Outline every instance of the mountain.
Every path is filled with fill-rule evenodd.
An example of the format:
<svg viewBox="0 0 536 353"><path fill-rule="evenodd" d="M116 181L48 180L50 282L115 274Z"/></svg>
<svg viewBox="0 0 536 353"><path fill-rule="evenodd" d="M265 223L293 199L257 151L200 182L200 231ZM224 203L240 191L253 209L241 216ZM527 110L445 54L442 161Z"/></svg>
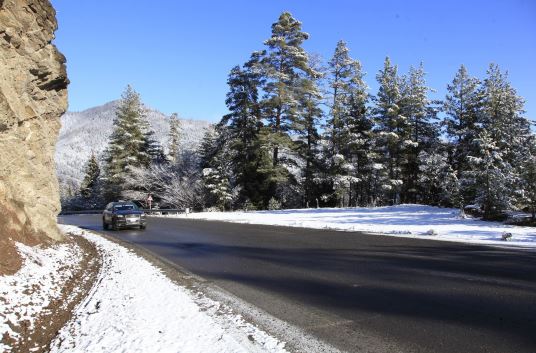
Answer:
<svg viewBox="0 0 536 353"><path fill-rule="evenodd" d="M64 195L70 190L77 190L84 175L85 166L92 152L100 158L108 143L108 139L113 130L113 122L119 101L114 101L79 112L67 112L61 118L62 125L56 147L55 159L60 189ZM197 149L206 131L213 126L210 122L198 120L181 119L181 146L184 151L193 151ZM168 116L156 110L146 107L147 119L155 133L155 137L165 148L168 144L169 120Z"/></svg>

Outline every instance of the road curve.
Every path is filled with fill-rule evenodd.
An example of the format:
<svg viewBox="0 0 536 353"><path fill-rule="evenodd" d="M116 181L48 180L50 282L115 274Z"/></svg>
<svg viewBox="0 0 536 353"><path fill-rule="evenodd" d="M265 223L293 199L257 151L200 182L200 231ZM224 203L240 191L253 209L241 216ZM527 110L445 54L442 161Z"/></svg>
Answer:
<svg viewBox="0 0 536 353"><path fill-rule="evenodd" d="M149 218L147 230L102 231L99 215L60 216L60 223L76 225L116 237L148 250L210 281L240 298L342 350L350 352L416 352L455 353L464 352L536 353L536 252L434 241L373 235L356 232L345 232L166 218Z"/></svg>

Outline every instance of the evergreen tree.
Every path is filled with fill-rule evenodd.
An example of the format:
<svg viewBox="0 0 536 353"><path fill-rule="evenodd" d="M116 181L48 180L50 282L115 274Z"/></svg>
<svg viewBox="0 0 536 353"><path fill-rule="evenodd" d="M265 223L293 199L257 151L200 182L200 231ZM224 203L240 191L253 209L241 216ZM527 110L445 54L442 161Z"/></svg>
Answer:
<svg viewBox="0 0 536 353"><path fill-rule="evenodd" d="M259 171L263 160L259 137L262 126L260 105L258 95L258 90L261 83L261 76L259 59L260 53L255 52L243 68L237 66L231 70L228 81L229 89L227 96L226 103L230 113L224 116L218 126L226 126L227 135L231 156L236 185L240 190L239 200L242 204L247 201L252 202L258 207L263 207L267 200L263 195L268 193L265 173Z"/></svg>
<svg viewBox="0 0 536 353"><path fill-rule="evenodd" d="M319 168L317 159L319 135L317 128L319 121L323 116L323 112L320 106L322 98L322 94L319 87L319 81L322 77L320 69L320 59L316 57L310 60L315 69L303 74L299 81L298 108L299 113L298 118L295 122L294 130L297 131L299 137L298 154L304 162L302 170L303 201L301 205L306 205L313 202L315 198L315 184L314 180Z"/></svg>
<svg viewBox="0 0 536 353"><path fill-rule="evenodd" d="M366 95L366 86L363 81L363 74L361 70L361 64L349 56L349 51L345 42L341 40L337 44L334 55L329 62L329 84L331 91L331 96L330 113L327 122L327 126L331 133L331 142L333 150L333 155L340 153L343 148L347 146L348 138L348 114L350 98L359 96Z"/></svg>
<svg viewBox="0 0 536 353"><path fill-rule="evenodd" d="M418 183L420 170L419 166L420 162L419 156L421 152L433 152L432 150L437 147L439 131L436 121L437 109L432 104L427 95L431 89L426 86L424 69L422 64L416 69L411 67L408 75L403 81L402 87L401 112L406 119L407 125L405 125L406 130L403 134L407 139L402 141L404 157L404 162L401 166L401 177L403 181L402 197L402 202L410 202L415 203L419 201L421 191Z"/></svg>
<svg viewBox="0 0 536 353"><path fill-rule="evenodd" d="M404 159L404 150L405 146L404 141L410 140L408 119L402 115L400 106L402 97L400 90L401 80L397 72L397 67L392 65L388 56L384 63L384 68L377 74L376 78L380 86L376 99L376 105L374 109L377 126L378 140L378 147L383 155L382 163L388 174L388 179L382 188L387 192L389 199L389 203L400 203L400 193L402 184L401 165L407 162Z"/></svg>
<svg viewBox="0 0 536 353"><path fill-rule="evenodd" d="M167 158L164 152L163 148L158 140L156 139L154 131L149 123L145 114L143 114L141 120L141 128L145 142L143 147L143 151L147 154L150 163L154 163L158 164L167 162Z"/></svg>
<svg viewBox="0 0 536 353"><path fill-rule="evenodd" d="M228 132L226 127L220 126L215 129L207 131L200 146L202 178L206 193L207 199L209 204L213 204L221 210L225 210L226 206L230 206L233 200L232 191L234 182L233 178L232 163L230 153Z"/></svg>
<svg viewBox="0 0 536 353"><path fill-rule="evenodd" d="M476 192L476 197L475 201L480 205L485 219L493 219L502 215L503 211L511 208L512 204L512 179L513 175L511 166L505 159L505 152L500 148L485 129L474 142L476 145L476 154L467 158L470 164L470 169L468 173L473 179Z"/></svg>
<svg viewBox="0 0 536 353"><path fill-rule="evenodd" d="M329 83L331 90L330 116L326 128L331 133L330 140L331 148L328 152L331 160L330 173L332 177L334 190L338 199L337 204L346 205L358 203L367 203L367 181L370 177L372 172L370 155L372 143L372 131L373 123L369 114L368 103L369 97L367 92L368 88L364 80L364 74L359 61L352 59L349 55L349 51L344 41L338 41L334 55L329 63L329 72L330 76Z"/></svg>
<svg viewBox="0 0 536 353"><path fill-rule="evenodd" d="M536 135L532 135L528 142L528 146L522 166L521 178L522 182L522 188L521 186L522 193L521 204L527 208L531 214L533 221L536 220Z"/></svg>
<svg viewBox="0 0 536 353"><path fill-rule="evenodd" d="M180 121L177 113L173 113L171 116L169 121L170 127L168 138L169 138L168 153L168 157L169 161L173 164L177 164L179 162L180 154L180 132L181 128L180 125Z"/></svg>
<svg viewBox="0 0 536 353"><path fill-rule="evenodd" d="M80 195L87 199L94 197L96 193L96 189L98 182L100 174L100 168L98 162L94 153L93 152L87 163L85 171L85 176L81 184L80 189Z"/></svg>
<svg viewBox="0 0 536 353"><path fill-rule="evenodd" d="M291 176L281 164L280 150L291 152L294 144L289 134L297 125L296 122L300 97L299 83L300 73L306 73L311 71L308 61L308 57L302 46L303 42L308 39L309 35L301 30L301 22L293 18L290 13L284 12L272 26L272 36L264 42L268 48L262 59L264 82L263 86L264 98L262 104L264 118L267 120L268 129L264 129L262 133L262 139L272 150L272 169L265 171L271 174L272 185L269 197L274 196L281 181L288 181Z"/></svg>
<svg viewBox="0 0 536 353"><path fill-rule="evenodd" d="M420 202L425 204L438 205L450 207L461 207L460 192L460 184L456 175L449 162L447 153L442 149L438 149L428 152L422 150L419 154L419 171L418 180L421 190L421 197Z"/></svg>
<svg viewBox="0 0 536 353"><path fill-rule="evenodd" d="M225 173L223 166L218 159L219 155L214 162L216 163L215 168L203 168L203 180L205 187L210 195L214 198L214 203L221 211L225 211L227 205L231 204L232 198L232 193L230 184L228 179Z"/></svg>
<svg viewBox="0 0 536 353"><path fill-rule="evenodd" d="M100 166L93 152L86 165L84 180L80 186L79 195L78 195L70 200L70 207L87 210L88 209L95 209L103 205L101 192L100 173Z"/></svg>
<svg viewBox="0 0 536 353"><path fill-rule="evenodd" d="M524 112L523 108L524 102L523 98L517 95L517 93L508 81L508 74L500 71L499 67L495 64L491 64L487 72L487 76L483 83L483 95L484 99L483 110L483 128L489 132L490 136L504 154L507 161L514 167L520 164L519 157L523 156L527 144L527 140L530 135L530 124L528 120L522 116Z"/></svg>
<svg viewBox="0 0 536 353"><path fill-rule="evenodd" d="M106 191L106 200L113 200L118 198L122 190L122 185L128 173L129 167L147 167L151 161L151 157L147 152L148 141L144 129L144 124L145 114L141 102L139 94L129 85L123 94L119 105L116 111L116 117L114 121L114 130L111 134L109 144L104 155L105 169L104 167L105 174L104 178Z"/></svg>
<svg viewBox="0 0 536 353"><path fill-rule="evenodd" d="M348 151L347 154L352 167L351 171L355 181L354 195L350 197L351 203L358 205L365 206L369 203L370 197L369 192L371 188L370 184L373 171L373 165L378 157L375 141L375 135L373 129L374 125L370 113L368 106L368 95L363 84L362 89L358 89L351 95L348 103L349 125L349 142L347 146Z"/></svg>
<svg viewBox="0 0 536 353"><path fill-rule="evenodd" d="M444 124L446 128L446 134L451 144L452 155L450 163L460 183L460 191L462 195L462 203L467 204L473 202L475 195L474 184L467 177L467 172L471 167L467 156L475 155L477 146L474 141L481 132L483 116L483 96L479 80L469 76L465 67L462 64L451 84L446 87L448 92L444 104L444 109L446 116L444 120Z"/></svg>

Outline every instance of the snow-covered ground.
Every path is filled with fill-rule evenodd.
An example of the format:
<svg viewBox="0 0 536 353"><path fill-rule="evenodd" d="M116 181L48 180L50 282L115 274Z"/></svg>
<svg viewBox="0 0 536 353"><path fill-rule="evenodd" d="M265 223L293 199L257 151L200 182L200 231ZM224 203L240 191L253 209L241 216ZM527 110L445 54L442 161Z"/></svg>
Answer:
<svg viewBox="0 0 536 353"><path fill-rule="evenodd" d="M24 261L24 265L16 274L9 276L0 276L0 339L5 336L15 339L19 339L19 333L12 329L27 325L29 331L34 330L34 325L37 318L54 299L59 299L62 295L62 289L65 282L72 274L72 269L77 265L81 255L80 248L69 244L61 244L45 248L37 247L31 247L17 243L18 251ZM11 347L0 342L0 352L11 352Z"/></svg>
<svg viewBox="0 0 536 353"><path fill-rule="evenodd" d="M129 250L97 235L72 226L63 225L62 231L81 235L95 244L103 255L103 266L97 282L90 294L78 307L73 318L59 333L52 345L51 353L65 352L206 352L286 352L284 344L248 322L225 306L208 298L201 293L190 290L175 284L150 263Z"/></svg>
<svg viewBox="0 0 536 353"><path fill-rule="evenodd" d="M226 221L230 222L287 226L320 229L329 229L349 231L360 231L397 236L475 243L529 247L536 247L536 228L505 225L501 223L483 221L471 218L465 218L459 217L460 210L420 205L409 205L404 205L370 208L332 208L245 212L206 212L165 216L171 217ZM513 234L509 242L503 241L502 236L504 232Z"/></svg>

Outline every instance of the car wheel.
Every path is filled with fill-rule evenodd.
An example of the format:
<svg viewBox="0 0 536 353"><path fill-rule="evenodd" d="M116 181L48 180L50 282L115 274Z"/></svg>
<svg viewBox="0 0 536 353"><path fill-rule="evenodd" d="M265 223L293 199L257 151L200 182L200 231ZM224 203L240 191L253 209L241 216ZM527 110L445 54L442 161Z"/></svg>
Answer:
<svg viewBox="0 0 536 353"><path fill-rule="evenodd" d="M116 221L112 221L112 228L115 232L116 230L117 232L118 228Z"/></svg>
<svg viewBox="0 0 536 353"><path fill-rule="evenodd" d="M142 230L145 230L146 229L146 225L140 225L140 227L138 227Z"/></svg>
<svg viewBox="0 0 536 353"><path fill-rule="evenodd" d="M108 225L103 218L103 224L102 222L103 228L104 230L108 230L109 226Z"/></svg>

